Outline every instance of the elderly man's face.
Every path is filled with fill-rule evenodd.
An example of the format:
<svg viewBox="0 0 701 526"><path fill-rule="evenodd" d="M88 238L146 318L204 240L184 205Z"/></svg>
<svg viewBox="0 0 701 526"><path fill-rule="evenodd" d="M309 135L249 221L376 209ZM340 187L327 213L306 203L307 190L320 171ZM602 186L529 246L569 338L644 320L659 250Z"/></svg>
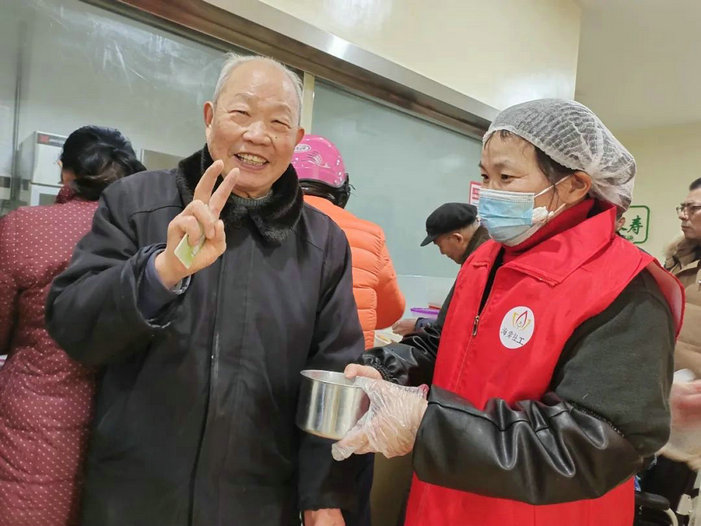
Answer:
<svg viewBox="0 0 701 526"><path fill-rule="evenodd" d="M267 194L273 184L286 170L291 160L294 148L304 135L304 130L297 125L300 110L294 86L285 73L273 65L262 61L255 60L239 65L230 75L215 103L206 102L204 110L207 143L212 159L224 161L224 175L234 168L240 168L240 175L234 189L235 194L245 197L261 197Z"/></svg>
<svg viewBox="0 0 701 526"><path fill-rule="evenodd" d="M434 240L434 244L438 247L441 254L448 257L460 265L467 245L462 243L462 238L458 232L451 232L439 236Z"/></svg>
<svg viewBox="0 0 701 526"><path fill-rule="evenodd" d="M678 216L681 222L681 229L686 239L690 241L701 242L701 188L690 191L686 198L680 206Z"/></svg>

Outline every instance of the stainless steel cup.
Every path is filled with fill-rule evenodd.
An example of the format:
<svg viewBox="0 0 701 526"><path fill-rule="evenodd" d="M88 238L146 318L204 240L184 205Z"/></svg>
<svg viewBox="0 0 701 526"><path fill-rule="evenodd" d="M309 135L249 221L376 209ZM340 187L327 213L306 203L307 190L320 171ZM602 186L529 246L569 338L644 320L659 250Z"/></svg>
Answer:
<svg viewBox="0 0 701 526"><path fill-rule="evenodd" d="M318 370L305 370L301 372L303 378L301 384L296 423L303 430L314 435L337 440L343 437L369 408L369 398L361 388L354 385L354 380L346 379L343 373Z"/></svg>

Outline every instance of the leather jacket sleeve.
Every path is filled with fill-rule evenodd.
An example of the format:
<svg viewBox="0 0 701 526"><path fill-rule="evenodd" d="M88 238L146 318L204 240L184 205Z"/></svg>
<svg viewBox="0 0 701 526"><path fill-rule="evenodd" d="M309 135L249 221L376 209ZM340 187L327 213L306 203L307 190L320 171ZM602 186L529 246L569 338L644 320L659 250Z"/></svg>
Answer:
<svg viewBox="0 0 701 526"><path fill-rule="evenodd" d="M431 325L426 327L420 332L414 333L407 336L400 342L370 349L360 356L358 363L374 367L382 374L383 379L402 385L413 385L430 384L432 379L440 336L440 327Z"/></svg>
<svg viewBox="0 0 701 526"><path fill-rule="evenodd" d="M536 504L549 504L599 497L641 469L644 463L637 451L615 428L600 417L561 399L553 393L546 394L541 401L518 402L512 410L502 399L491 399L483 411L476 410L467 400L434 386L429 397L429 404L418 433L414 452L413 463L416 474L423 481L455 489Z"/></svg>
<svg viewBox="0 0 701 526"><path fill-rule="evenodd" d="M408 335L400 342L370 349L361 355L358 362L376 368L386 380L403 385L418 385L431 383L442 329L446 314L452 298L454 286L450 291L442 307L437 320L418 331Z"/></svg>

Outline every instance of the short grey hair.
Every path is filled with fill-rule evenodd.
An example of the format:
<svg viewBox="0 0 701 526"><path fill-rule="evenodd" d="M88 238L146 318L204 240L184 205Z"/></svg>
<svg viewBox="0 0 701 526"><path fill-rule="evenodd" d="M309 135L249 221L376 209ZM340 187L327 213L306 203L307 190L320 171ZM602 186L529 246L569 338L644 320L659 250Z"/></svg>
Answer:
<svg viewBox="0 0 701 526"><path fill-rule="evenodd" d="M303 85L299 76L281 63L269 57L253 55L247 56L238 55L235 53L231 52L226 54L226 59L221 69L215 88L213 96L213 102L216 103L226 82L234 70L241 65L253 61L261 61L273 65L284 73L293 85L298 103L298 116L297 125L301 125L301 119L303 92Z"/></svg>

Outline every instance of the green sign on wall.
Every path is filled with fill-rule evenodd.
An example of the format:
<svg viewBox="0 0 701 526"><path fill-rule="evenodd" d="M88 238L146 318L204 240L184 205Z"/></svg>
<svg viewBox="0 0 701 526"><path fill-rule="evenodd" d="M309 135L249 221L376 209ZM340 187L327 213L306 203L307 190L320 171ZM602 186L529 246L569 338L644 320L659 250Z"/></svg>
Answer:
<svg viewBox="0 0 701 526"><path fill-rule="evenodd" d="M623 226L619 229L619 233L628 240L636 244L641 244L647 241L649 231L650 215L650 211L648 207L643 205L633 205L623 214L624 222Z"/></svg>

